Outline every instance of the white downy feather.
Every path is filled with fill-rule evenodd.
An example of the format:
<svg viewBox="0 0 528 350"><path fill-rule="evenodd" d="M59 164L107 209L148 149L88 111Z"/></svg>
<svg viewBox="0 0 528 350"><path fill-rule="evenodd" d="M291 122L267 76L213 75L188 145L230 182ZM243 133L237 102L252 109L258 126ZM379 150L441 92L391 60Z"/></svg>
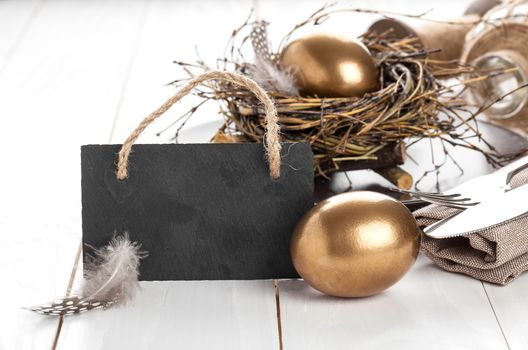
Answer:
<svg viewBox="0 0 528 350"><path fill-rule="evenodd" d="M289 96L298 95L298 89L296 88L293 76L291 72L283 71L271 54L271 48L267 33L267 22L257 19L254 24L250 36L251 42L255 56L255 64L251 66L249 73L250 77L254 80L267 91L274 91Z"/></svg>
<svg viewBox="0 0 528 350"><path fill-rule="evenodd" d="M134 298L139 288L138 280L140 259L146 255L140 251L140 245L129 240L128 233L123 235L115 236L108 245L95 251L95 255L85 265L84 273L85 279L81 294L83 299L93 299L101 301L105 301L114 302L114 305L125 304Z"/></svg>
<svg viewBox="0 0 528 350"><path fill-rule="evenodd" d="M254 68L251 73L252 78L267 91L276 91L287 96L293 96L299 94L298 90L295 85L293 74L282 70L271 62L268 61L257 56Z"/></svg>
<svg viewBox="0 0 528 350"><path fill-rule="evenodd" d="M53 316L63 316L76 314L95 309L124 305L133 299L139 289L138 277L140 260L146 256L146 252L141 252L139 243L130 241L127 233L114 237L106 247L95 250L94 256L89 258L85 265L85 281L77 296L67 297L54 302L29 308L28 309L44 315Z"/></svg>

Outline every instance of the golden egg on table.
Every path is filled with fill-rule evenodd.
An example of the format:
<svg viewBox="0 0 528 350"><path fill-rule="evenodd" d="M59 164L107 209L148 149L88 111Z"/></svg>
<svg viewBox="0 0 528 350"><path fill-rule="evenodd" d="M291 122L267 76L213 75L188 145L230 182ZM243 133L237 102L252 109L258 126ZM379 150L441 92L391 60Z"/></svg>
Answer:
<svg viewBox="0 0 528 350"><path fill-rule="evenodd" d="M401 279L414 263L418 255L420 243L420 231L416 222L410 211L398 201L385 195L368 191L355 191L334 196L323 201L309 211L298 224L293 235L291 246L291 253L294 266L301 277L314 288L326 294L341 297L362 297L377 294L388 288Z"/></svg>
<svg viewBox="0 0 528 350"><path fill-rule="evenodd" d="M280 58L281 67L292 74L295 82L301 94L305 96L332 97L362 97L365 93L379 90L378 70L374 60L367 49L359 40L342 36L323 34L312 34L312 35L295 40L288 44L282 52Z"/></svg>

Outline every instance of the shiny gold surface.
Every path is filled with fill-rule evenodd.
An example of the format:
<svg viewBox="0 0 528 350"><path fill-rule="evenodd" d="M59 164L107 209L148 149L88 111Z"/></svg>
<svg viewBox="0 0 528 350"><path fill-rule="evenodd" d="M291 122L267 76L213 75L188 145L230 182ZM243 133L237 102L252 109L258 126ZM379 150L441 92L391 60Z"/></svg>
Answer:
<svg viewBox="0 0 528 350"><path fill-rule="evenodd" d="M297 85L302 95L324 97L361 97L367 92L375 91L379 88L378 71L374 61L367 49L362 43L355 39L323 34L316 34L292 41L283 51L281 55L281 64L282 68L293 73Z"/></svg>
<svg viewBox="0 0 528 350"><path fill-rule="evenodd" d="M304 216L297 226L292 239L291 252L295 268L308 284L326 294L341 297L361 297L376 294L386 289L401 279L414 263L418 254L420 242L420 233L415 220L409 210L401 203L387 196L373 192L357 191L338 195L321 202Z"/></svg>

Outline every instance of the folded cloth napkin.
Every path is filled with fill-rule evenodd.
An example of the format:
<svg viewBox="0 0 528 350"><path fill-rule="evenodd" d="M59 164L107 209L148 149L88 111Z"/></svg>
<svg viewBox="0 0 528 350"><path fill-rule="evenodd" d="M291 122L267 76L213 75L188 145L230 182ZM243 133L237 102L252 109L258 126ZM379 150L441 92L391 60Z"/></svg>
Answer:
<svg viewBox="0 0 528 350"><path fill-rule="evenodd" d="M514 219L476 231L470 232L457 237L438 239L422 235L421 251L440 267L448 271L462 273L481 280L503 285L508 284L523 272L528 270L528 213ZM436 205L430 205L412 213L421 227L429 225L458 213L459 209L448 208ZM511 183L512 189L528 182L528 169L520 172L513 177Z"/></svg>

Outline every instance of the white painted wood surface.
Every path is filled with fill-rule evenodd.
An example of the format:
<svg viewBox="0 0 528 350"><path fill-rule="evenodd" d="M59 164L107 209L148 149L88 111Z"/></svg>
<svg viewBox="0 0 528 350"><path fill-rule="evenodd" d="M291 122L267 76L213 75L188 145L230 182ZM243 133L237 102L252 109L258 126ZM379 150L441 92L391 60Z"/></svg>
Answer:
<svg viewBox="0 0 528 350"><path fill-rule="evenodd" d="M289 281L280 283L281 316L283 328L283 340L285 349L412 349L508 349L481 283L463 276L444 272L435 267L425 257L420 256L415 266L401 281L385 292L374 297L358 299L340 299L323 296L301 281Z"/></svg>
<svg viewBox="0 0 528 350"><path fill-rule="evenodd" d="M142 283L143 291L131 307L67 318L60 328L58 320L34 315L19 308L60 296L67 288L80 240L79 145L87 143L120 143L142 118L175 91L165 83L182 76L172 59L192 61L196 44L202 57L212 64L221 53L232 29L244 20L252 1L169 2L160 0L140 1L30 1L0 0L0 155L3 165L0 169L0 308L0 349L50 349L57 338L57 349L148 349L153 348L278 349L280 344L277 323L274 286L271 281L163 282ZM442 271L421 256L418 263L402 281L381 295L365 299L347 300L324 297L300 281L280 281L280 299L283 349L394 349L524 349L528 347L527 320L528 302L524 296L528 281L525 275L508 287L498 287ZM270 0L258 2L260 14L272 22L271 37L275 41L296 22L323 4L315 0L289 2ZM416 13L435 7L435 16L447 18L469 1L416 2L383 0L374 2L356 1L351 5ZM207 141L199 138L215 128L217 109L213 102L188 124L198 126L181 141ZM155 137L156 133L196 102L189 97L148 130L142 142L161 142L169 136ZM358 35L373 18L350 15L327 25Z"/></svg>
<svg viewBox="0 0 528 350"><path fill-rule="evenodd" d="M510 285L503 287L486 283L484 285L491 304L503 331L505 338L511 349L528 349L528 302L526 296L528 289L528 274L525 273Z"/></svg>
<svg viewBox="0 0 528 350"><path fill-rule="evenodd" d="M278 349L278 331L275 313L275 293L272 281L194 281L192 282L142 282L142 292L133 305L128 307L89 314L82 318L67 318L59 343L59 349L212 349Z"/></svg>
<svg viewBox="0 0 528 350"><path fill-rule="evenodd" d="M0 172L0 226L1 240L0 275L1 281L0 298L1 316L0 349L48 349L52 347L58 326L58 320L38 317L20 308L64 295L79 243L80 231L80 182L79 161L80 145L86 143L108 142L127 67L135 45L140 24L144 15L145 3L131 3L123 8L121 2L111 1L95 3L71 2L22 3L11 1L0 1L1 41L3 64L0 74L0 152L3 165ZM17 27L18 19L23 23L23 29ZM33 17L29 23L24 12ZM34 6L41 7L32 16Z"/></svg>
<svg viewBox="0 0 528 350"><path fill-rule="evenodd" d="M24 2L6 1L0 2L0 44L0 72L9 59L16 50L18 46L23 40L35 17L38 13L41 7L40 2L35 0L30 2Z"/></svg>
<svg viewBox="0 0 528 350"><path fill-rule="evenodd" d="M66 319L59 342L59 348L71 349L112 349L118 346L141 349L151 349L153 343L160 349L184 348L251 349L263 349L278 348L278 331L275 313L275 293L272 281L218 281L206 282L142 283L143 291L133 307L119 310L109 310L112 317L97 313L84 320ZM189 29L197 25L195 16L205 4L154 2L150 6L139 41L137 53L128 79L112 137L112 143L122 142L141 120L177 90L164 86L181 73L171 61L175 59L191 61L195 59L194 48L196 44L205 47L200 53L214 58L216 53L224 50L225 40L211 41L210 31L200 32L195 36L184 35ZM219 32L230 33L232 29L231 22L225 21L225 16L236 16L241 19L247 16L249 4L243 6L236 1L206 3L211 15L201 17L212 28L220 28ZM160 142L164 139L154 135L197 102L191 97L184 100L148 129L141 141ZM203 118L190 121L190 127L217 118L217 107L214 103L200 111ZM146 325L146 320L153 320L152 326ZM145 326L145 332L140 331Z"/></svg>

